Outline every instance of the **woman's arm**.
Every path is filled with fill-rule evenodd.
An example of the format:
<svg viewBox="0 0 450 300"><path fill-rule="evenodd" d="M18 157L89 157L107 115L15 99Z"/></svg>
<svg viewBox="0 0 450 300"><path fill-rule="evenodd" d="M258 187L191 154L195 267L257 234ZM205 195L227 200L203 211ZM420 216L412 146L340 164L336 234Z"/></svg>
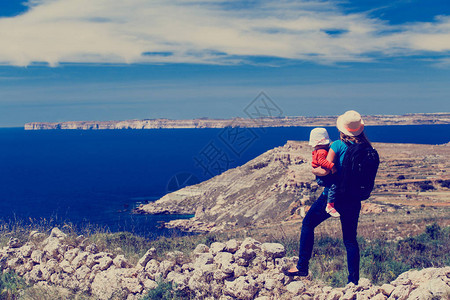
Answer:
<svg viewBox="0 0 450 300"><path fill-rule="evenodd" d="M326 159L331 162L335 164L336 163L335 161L337 157L336 158L336 153L330 148L328 152L328 154ZM336 166L333 166L333 168L331 170L332 173L334 174L337 170ZM321 176L323 175L318 175Z"/></svg>
<svg viewBox="0 0 450 300"><path fill-rule="evenodd" d="M318 168L313 168L312 173L317 176L325 176L329 174L330 172L330 170L322 168L323 167L316 167Z"/></svg>

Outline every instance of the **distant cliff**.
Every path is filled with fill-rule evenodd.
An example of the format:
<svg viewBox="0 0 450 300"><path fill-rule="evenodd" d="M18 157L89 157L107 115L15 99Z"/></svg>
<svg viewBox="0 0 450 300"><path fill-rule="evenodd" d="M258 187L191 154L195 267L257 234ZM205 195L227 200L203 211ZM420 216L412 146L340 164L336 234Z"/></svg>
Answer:
<svg viewBox="0 0 450 300"><path fill-rule="evenodd" d="M236 127L285 127L308 126L334 126L336 121L336 116L327 116L309 117L297 116L295 117L263 118L254 119L244 118L222 119L210 119L206 118L183 120L157 119L115 121L82 121L60 122L53 123L45 122L33 122L25 124L25 130L73 129L86 130L119 129L147 129L170 128L213 128ZM450 124L450 113L428 113L426 114L384 115L379 115L363 116L366 125L414 125L437 124Z"/></svg>

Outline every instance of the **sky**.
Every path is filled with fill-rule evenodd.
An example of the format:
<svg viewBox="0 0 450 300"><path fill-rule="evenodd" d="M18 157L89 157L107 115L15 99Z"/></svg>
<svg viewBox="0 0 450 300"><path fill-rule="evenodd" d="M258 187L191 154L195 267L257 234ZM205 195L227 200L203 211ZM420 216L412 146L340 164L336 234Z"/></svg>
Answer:
<svg viewBox="0 0 450 300"><path fill-rule="evenodd" d="M28 122L54 122L84 120L114 120L168 118L173 119L246 117L245 110L263 92L280 110L283 116L297 116L338 115L350 109L358 110L362 115L450 112L450 2L435 0L364 1L282 0L242 1L191 0L0 0L0 127L19 127Z"/></svg>

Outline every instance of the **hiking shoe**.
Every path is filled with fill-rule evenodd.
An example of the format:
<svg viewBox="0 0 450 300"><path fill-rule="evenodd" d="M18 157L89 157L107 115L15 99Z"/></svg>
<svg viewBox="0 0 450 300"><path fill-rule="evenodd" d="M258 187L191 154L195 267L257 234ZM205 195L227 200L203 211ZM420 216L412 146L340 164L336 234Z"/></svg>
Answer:
<svg viewBox="0 0 450 300"><path fill-rule="evenodd" d="M340 217L340 215L334 207L334 204L330 203L328 203L326 207L326 212L332 216L333 217Z"/></svg>
<svg viewBox="0 0 450 300"><path fill-rule="evenodd" d="M302 277L308 276L309 273L308 270L298 270L297 267L292 267L292 268L286 271L286 275L291 276L304 276Z"/></svg>

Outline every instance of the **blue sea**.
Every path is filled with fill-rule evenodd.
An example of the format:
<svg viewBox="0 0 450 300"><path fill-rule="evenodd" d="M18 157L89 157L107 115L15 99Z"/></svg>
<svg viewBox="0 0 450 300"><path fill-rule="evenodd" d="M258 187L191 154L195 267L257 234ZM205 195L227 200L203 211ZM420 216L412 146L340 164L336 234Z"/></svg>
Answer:
<svg viewBox="0 0 450 300"><path fill-rule="evenodd" d="M70 130L26 131L22 128L0 128L0 220L22 220L26 223L32 220L52 220L56 223L72 223L80 228L87 225L97 225L115 232L124 230L148 237L178 234L166 229L159 228L161 222L189 216L174 216L162 215L152 216L131 214L132 209L140 204L155 200L176 189L208 179L227 169L241 165L270 149L285 144L287 140L305 140L309 138L310 127L281 128L169 129L139 130L104 130L94 131ZM450 125L420 125L414 126L366 126L366 132L372 142L442 144L450 141ZM338 132L334 127L327 128L333 140L338 138Z"/></svg>

